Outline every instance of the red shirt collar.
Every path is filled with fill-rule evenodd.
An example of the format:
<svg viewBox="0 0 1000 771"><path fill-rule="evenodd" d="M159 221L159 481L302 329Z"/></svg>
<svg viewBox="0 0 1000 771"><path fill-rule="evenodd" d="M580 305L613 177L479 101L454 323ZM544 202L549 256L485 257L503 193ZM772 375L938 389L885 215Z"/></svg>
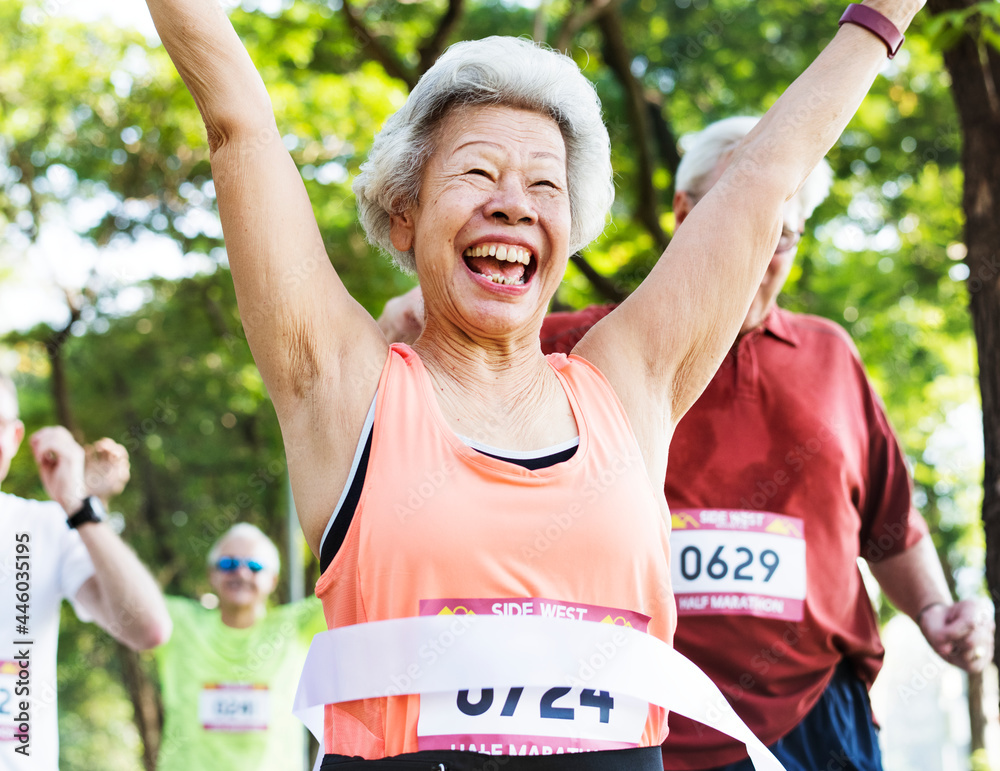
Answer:
<svg viewBox="0 0 1000 771"><path fill-rule="evenodd" d="M763 330L780 340L790 345L798 347L800 339L794 327L790 322L790 312L775 306L765 319L762 325Z"/></svg>

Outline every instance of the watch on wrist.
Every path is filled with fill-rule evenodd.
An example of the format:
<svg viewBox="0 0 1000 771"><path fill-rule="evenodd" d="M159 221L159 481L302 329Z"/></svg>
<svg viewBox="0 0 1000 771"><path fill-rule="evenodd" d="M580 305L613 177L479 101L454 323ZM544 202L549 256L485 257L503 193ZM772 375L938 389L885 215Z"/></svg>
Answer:
<svg viewBox="0 0 1000 771"><path fill-rule="evenodd" d="M893 22L879 12L867 6L857 3L850 3L839 21L839 26L850 23L864 28L882 40L887 48L889 60L897 54L905 39L904 35L900 32Z"/></svg>
<svg viewBox="0 0 1000 771"><path fill-rule="evenodd" d="M99 498L95 496L89 496L83 502L83 504L79 510L67 519L67 523L70 529L75 529L86 523L96 523L105 521L107 518L107 513L103 504Z"/></svg>

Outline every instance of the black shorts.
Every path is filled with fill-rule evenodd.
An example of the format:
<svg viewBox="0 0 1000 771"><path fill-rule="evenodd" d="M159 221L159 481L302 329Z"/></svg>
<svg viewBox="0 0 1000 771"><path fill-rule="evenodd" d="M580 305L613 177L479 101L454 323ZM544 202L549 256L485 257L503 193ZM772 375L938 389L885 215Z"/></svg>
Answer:
<svg viewBox="0 0 1000 771"><path fill-rule="evenodd" d="M470 752L444 751L424 751L375 760L367 760L340 755L325 754L320 771L663 771L661 748L653 747L544 756L488 755Z"/></svg>

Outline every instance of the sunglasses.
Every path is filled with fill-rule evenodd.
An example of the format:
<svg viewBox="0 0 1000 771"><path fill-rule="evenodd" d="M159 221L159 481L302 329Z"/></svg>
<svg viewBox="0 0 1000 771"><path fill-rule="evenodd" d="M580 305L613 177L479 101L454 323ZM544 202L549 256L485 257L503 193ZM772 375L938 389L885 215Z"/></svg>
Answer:
<svg viewBox="0 0 1000 771"><path fill-rule="evenodd" d="M216 564L216 568L223 572L233 572L237 570L242 566L246 567L255 574L264 570L264 565L255 560L230 557L221 557Z"/></svg>

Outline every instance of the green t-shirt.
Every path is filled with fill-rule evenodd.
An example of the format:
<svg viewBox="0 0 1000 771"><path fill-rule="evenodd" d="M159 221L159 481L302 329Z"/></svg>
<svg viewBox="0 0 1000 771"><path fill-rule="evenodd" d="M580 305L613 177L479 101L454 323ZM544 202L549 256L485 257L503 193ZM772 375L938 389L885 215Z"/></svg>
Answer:
<svg viewBox="0 0 1000 771"><path fill-rule="evenodd" d="M266 616L249 629L233 629L223 624L219 610L207 610L196 601L175 597L166 598L174 629L169 642L155 650L164 707L164 727L158 761L158 771L227 771L233 770L302 771L305 739L303 726L290 712L311 636L325 628L321 605L315 597L269 609Z"/></svg>

